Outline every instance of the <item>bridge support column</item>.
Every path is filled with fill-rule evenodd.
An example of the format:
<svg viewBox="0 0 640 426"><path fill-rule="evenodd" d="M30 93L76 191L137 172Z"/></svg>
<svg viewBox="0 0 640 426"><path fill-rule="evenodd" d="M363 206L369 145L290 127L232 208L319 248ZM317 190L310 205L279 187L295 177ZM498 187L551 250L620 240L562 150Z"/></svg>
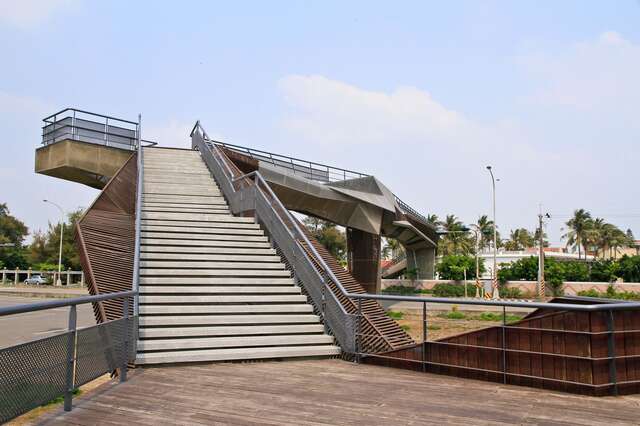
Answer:
<svg viewBox="0 0 640 426"><path fill-rule="evenodd" d="M413 249L405 247L407 263L407 271L416 270L416 279L435 279L435 248L427 248Z"/></svg>
<svg viewBox="0 0 640 426"><path fill-rule="evenodd" d="M376 294L380 292L381 287L380 272L381 239L380 235L372 234L352 228L347 228L347 251L348 267L349 271L356 280L361 283L367 292Z"/></svg>

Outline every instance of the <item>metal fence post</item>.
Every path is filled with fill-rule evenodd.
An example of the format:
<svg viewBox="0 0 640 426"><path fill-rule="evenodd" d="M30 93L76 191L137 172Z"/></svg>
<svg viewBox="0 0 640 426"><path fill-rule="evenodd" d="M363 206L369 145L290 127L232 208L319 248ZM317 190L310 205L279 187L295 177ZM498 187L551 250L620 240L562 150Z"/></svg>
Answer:
<svg viewBox="0 0 640 426"><path fill-rule="evenodd" d="M123 301L124 335L123 336L122 362L120 372L120 382L126 382L127 378L128 351L129 330L129 297L125 297Z"/></svg>
<svg viewBox="0 0 640 426"><path fill-rule="evenodd" d="M427 338L427 313L426 302L423 302L422 319L422 327L423 331L422 336L423 341L422 346L422 368L423 372L426 372L426 360Z"/></svg>
<svg viewBox="0 0 640 426"><path fill-rule="evenodd" d="M608 347L609 369L610 383L613 383L612 389L612 393L614 396L618 396L617 375L615 348L615 328L613 311L610 310L606 312L607 317L608 337Z"/></svg>
<svg viewBox="0 0 640 426"><path fill-rule="evenodd" d="M506 364L506 306L503 306L503 310L502 333L502 360L503 380L504 385L507 383Z"/></svg>
<svg viewBox="0 0 640 426"><path fill-rule="evenodd" d="M362 318L362 299L358 299L358 319L356 331L356 362L360 364L361 358L361 338L362 324L361 326Z"/></svg>
<svg viewBox="0 0 640 426"><path fill-rule="evenodd" d="M68 327L67 352L66 381L64 400L64 411L71 411L72 407L72 399L74 387L74 369L75 363L76 343L77 331L76 327L77 321L77 314L76 305L72 305L69 310Z"/></svg>

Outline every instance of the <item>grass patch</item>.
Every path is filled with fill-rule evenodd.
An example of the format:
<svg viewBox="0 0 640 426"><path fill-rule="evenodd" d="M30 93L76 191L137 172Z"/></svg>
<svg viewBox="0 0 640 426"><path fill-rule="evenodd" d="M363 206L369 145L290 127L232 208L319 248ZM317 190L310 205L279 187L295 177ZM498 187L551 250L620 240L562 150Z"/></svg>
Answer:
<svg viewBox="0 0 640 426"><path fill-rule="evenodd" d="M476 319L483 321L490 321L497 322L502 321L502 314L494 312L482 312ZM513 314L506 314L506 322L509 323L518 321L522 319L522 316L517 315Z"/></svg>
<svg viewBox="0 0 640 426"><path fill-rule="evenodd" d="M404 315L404 313L403 312L395 311L388 311L387 314L390 318L397 320L403 319Z"/></svg>
<svg viewBox="0 0 640 426"><path fill-rule="evenodd" d="M459 320L466 319L467 315L463 312L455 310L451 310L453 311L438 314L439 317L448 319Z"/></svg>
<svg viewBox="0 0 640 426"><path fill-rule="evenodd" d="M60 396L42 405L42 407L45 407L57 404L60 404L64 402L64 396ZM76 396L81 394L81 390L79 388L75 388L72 392L73 396Z"/></svg>
<svg viewBox="0 0 640 426"><path fill-rule="evenodd" d="M413 287L407 286L402 286L397 285L391 286L386 288L382 290L382 294L395 295L405 295L412 296L420 293L420 290Z"/></svg>
<svg viewBox="0 0 640 426"><path fill-rule="evenodd" d="M428 324L427 326L427 330L429 330L436 331L441 329L441 327L437 325Z"/></svg>
<svg viewBox="0 0 640 426"><path fill-rule="evenodd" d="M411 328L410 326L405 324L400 326L402 330L404 330L406 332L410 330Z"/></svg>

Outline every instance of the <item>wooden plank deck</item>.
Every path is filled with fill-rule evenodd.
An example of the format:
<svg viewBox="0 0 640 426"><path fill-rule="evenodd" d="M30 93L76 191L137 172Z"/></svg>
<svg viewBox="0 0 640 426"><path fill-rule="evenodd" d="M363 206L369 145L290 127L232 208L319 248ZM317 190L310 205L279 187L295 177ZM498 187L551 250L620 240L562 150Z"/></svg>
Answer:
<svg viewBox="0 0 640 426"><path fill-rule="evenodd" d="M82 425L105 424L153 425L167 424L302 425L391 425L444 424L569 424L592 425L637 424L640 420L640 396L595 398L566 394L368 365L359 365L339 360L301 360L297 361L250 363L228 363L140 369L133 371L127 383L110 383L76 399L73 411L67 414L59 410L41 419L41 424L69 424Z"/></svg>

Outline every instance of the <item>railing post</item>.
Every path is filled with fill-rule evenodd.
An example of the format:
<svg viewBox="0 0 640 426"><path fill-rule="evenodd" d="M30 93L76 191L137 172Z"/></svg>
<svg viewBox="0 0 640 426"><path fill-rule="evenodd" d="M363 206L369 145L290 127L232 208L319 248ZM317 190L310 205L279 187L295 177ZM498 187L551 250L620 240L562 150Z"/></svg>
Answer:
<svg viewBox="0 0 640 426"><path fill-rule="evenodd" d="M325 333L327 332L327 327L325 314L326 308L326 292L327 282L326 271L323 271L321 275L322 279L321 303L321 315L324 327Z"/></svg>
<svg viewBox="0 0 640 426"><path fill-rule="evenodd" d="M16 267L14 275L14 286L16 286L18 285L19 277L19 269Z"/></svg>
<svg viewBox="0 0 640 426"><path fill-rule="evenodd" d="M124 326L123 341L122 358L122 362L120 372L120 382L126 382L127 378L128 351L129 329L129 298L128 296L123 299L123 310Z"/></svg>
<svg viewBox="0 0 640 426"><path fill-rule="evenodd" d="M507 359L506 352L506 306L503 306L503 310L502 333L502 360L503 380L504 385L507 383L506 364L506 357Z"/></svg>
<svg viewBox="0 0 640 426"><path fill-rule="evenodd" d="M4 285L6 284L7 274L7 270L5 269L3 269L2 274L2 285Z"/></svg>
<svg viewBox="0 0 640 426"><path fill-rule="evenodd" d="M356 362L359 363L361 362L361 338L362 324L361 326L362 320L362 299L358 299L358 314L357 318L358 318L356 330Z"/></svg>
<svg viewBox="0 0 640 426"><path fill-rule="evenodd" d="M105 132L104 136L105 146L108 146L109 141L108 138L108 118L105 118L105 122L104 131Z"/></svg>
<svg viewBox="0 0 640 426"><path fill-rule="evenodd" d="M610 310L606 312L607 317L608 337L608 347L609 369L610 383L612 383L612 393L615 397L618 395L617 376L616 360L615 347L615 327L613 311Z"/></svg>
<svg viewBox="0 0 640 426"><path fill-rule="evenodd" d="M423 372L426 372L426 361L427 339L427 311L426 302L423 302L422 317L422 332L423 330L422 337L423 341L422 346L422 368Z"/></svg>
<svg viewBox="0 0 640 426"><path fill-rule="evenodd" d="M72 399L74 387L74 369L75 363L76 343L77 331L76 327L77 321L77 314L76 305L72 305L69 310L68 325L67 354L66 377L66 382L64 398L64 411L71 411L72 407Z"/></svg>

